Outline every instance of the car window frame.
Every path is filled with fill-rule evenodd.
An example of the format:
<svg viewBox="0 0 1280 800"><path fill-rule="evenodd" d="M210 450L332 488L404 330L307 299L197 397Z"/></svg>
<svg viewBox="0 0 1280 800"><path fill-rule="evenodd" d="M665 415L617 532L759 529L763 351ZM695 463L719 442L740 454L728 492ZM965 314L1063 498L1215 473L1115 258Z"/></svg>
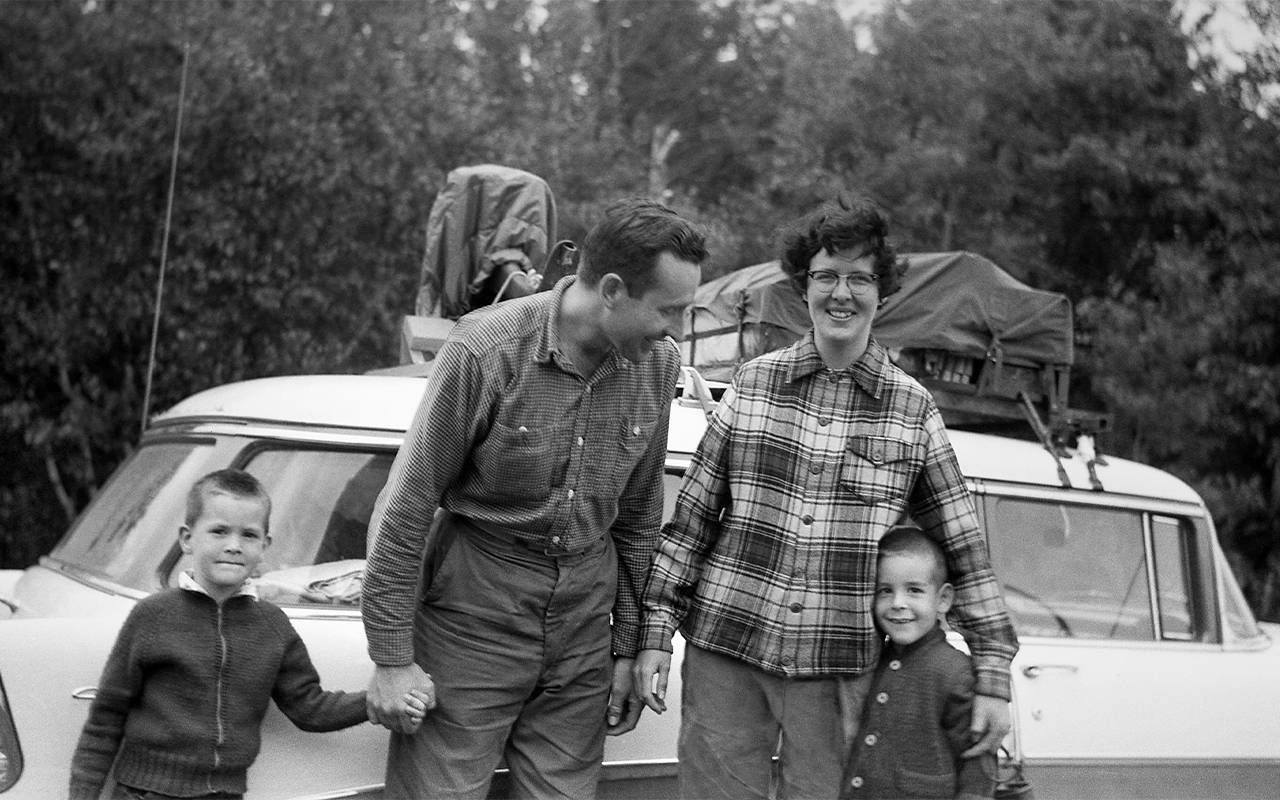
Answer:
<svg viewBox="0 0 1280 800"><path fill-rule="evenodd" d="M1089 506L1141 513L1146 564L1148 599L1153 617L1153 636L1149 639L1104 638L1100 639L1042 636L1028 638L1068 643L1089 641L1117 645L1200 645L1222 646L1225 634L1217 587L1221 584L1213 553L1212 528L1206 520L1207 511L1203 506L1177 501L1107 493L1084 492L993 481L971 480L969 486L981 526L990 549L991 502L1002 497L1077 506ZM1154 564L1155 560L1151 529L1153 516L1179 520L1191 541L1187 548L1192 596L1192 612L1198 630L1191 637L1165 636L1160 618L1161 608ZM997 581L1003 581L997 571Z"/></svg>

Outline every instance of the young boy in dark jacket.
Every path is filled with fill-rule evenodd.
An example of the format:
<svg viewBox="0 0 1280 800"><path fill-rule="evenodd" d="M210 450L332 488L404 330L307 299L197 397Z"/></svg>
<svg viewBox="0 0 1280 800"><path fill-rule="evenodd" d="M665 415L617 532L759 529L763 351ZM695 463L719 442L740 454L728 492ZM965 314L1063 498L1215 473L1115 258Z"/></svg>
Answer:
<svg viewBox="0 0 1280 800"><path fill-rule="evenodd" d="M304 644L281 609L257 598L248 578L256 570L269 543L270 500L260 483L249 473L229 469L211 473L196 483L188 497L186 519L178 534L182 551L191 557L192 570L179 576L179 588L159 592L140 601L125 621L107 663L71 764L70 795L71 800L96 800L114 762L117 798L239 798L246 792L246 772L260 750L260 725L272 699L297 727L309 731L334 731L367 721L365 692L324 691ZM419 720L434 699L429 691L404 699Z"/></svg>
<svg viewBox="0 0 1280 800"><path fill-rule="evenodd" d="M970 746L970 722L975 683L970 658L949 644L938 620L951 606L954 589L946 579L944 556L938 545L917 529L894 528L879 541L873 611L877 625L887 640L865 704L863 720L843 775L841 800L869 798L991 798L994 792L995 756L989 753L963 760L960 754Z"/></svg>

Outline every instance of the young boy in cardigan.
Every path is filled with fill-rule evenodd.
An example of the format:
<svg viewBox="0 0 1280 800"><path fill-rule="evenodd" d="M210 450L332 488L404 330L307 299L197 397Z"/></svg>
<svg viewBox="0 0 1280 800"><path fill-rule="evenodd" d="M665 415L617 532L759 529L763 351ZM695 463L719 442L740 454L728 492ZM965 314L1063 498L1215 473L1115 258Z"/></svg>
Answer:
<svg viewBox="0 0 1280 800"><path fill-rule="evenodd" d="M140 601L126 619L110 655L72 761L69 796L74 800L96 800L114 763L116 784L112 798L240 798L246 790L246 772L260 748L260 726L272 698L294 724L306 731L334 731L367 721L365 692L324 691L301 638L278 606L259 600L247 579L254 573L271 541L268 530L271 501L257 479L241 470L224 469L200 478L188 495L186 517L178 536L182 551L191 557L192 570L179 576L179 588L160 591ZM404 699L418 721L435 701L429 685Z"/></svg>
<svg viewBox="0 0 1280 800"><path fill-rule="evenodd" d="M960 754L970 746L970 721L975 684L970 658L949 644L938 620L951 606L954 590L947 580L944 555L938 545L916 528L894 528L879 541L873 614L878 628L887 638L864 709L863 721L844 772L841 800L860 798L991 798L994 792L995 756L990 753L964 760Z"/></svg>

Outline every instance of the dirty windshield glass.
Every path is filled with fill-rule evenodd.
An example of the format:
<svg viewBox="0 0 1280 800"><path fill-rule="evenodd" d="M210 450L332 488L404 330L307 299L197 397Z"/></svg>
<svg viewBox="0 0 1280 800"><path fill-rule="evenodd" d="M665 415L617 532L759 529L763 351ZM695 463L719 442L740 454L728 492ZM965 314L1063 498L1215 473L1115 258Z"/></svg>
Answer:
<svg viewBox="0 0 1280 800"><path fill-rule="evenodd" d="M252 447L241 466L261 481L272 500L269 544L255 579L260 597L281 604L314 604L353 605L358 604L365 562L367 528L374 504L394 461L394 451L371 452L310 448ZM168 583L175 586L177 573L190 567L184 556L173 565Z"/></svg>
<svg viewBox="0 0 1280 800"><path fill-rule="evenodd" d="M209 442L184 441L146 445L139 449L101 492L52 554L55 559L84 571L137 590L152 591L160 588L158 569L175 545L185 511L185 499L190 486L204 474L220 466L214 457L215 450Z"/></svg>

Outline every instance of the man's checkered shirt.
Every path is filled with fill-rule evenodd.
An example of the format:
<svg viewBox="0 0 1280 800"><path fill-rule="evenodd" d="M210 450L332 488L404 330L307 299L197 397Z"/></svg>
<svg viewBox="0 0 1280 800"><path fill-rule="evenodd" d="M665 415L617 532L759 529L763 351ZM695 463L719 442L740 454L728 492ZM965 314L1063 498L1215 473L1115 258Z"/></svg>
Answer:
<svg viewBox="0 0 1280 800"><path fill-rule="evenodd" d="M420 405L371 520L372 546L362 592L363 614L371 658L379 665L406 665L412 662L412 623L423 548L437 505L542 547L574 551L611 534L619 557L619 582L613 614L613 652L620 656L636 655L639 623L638 599L662 521L662 477L670 409L679 368L679 353L671 340L657 343L645 361L633 364L613 351L587 380L564 361L555 318L570 276L550 291L508 301L462 318L437 356Z"/></svg>

